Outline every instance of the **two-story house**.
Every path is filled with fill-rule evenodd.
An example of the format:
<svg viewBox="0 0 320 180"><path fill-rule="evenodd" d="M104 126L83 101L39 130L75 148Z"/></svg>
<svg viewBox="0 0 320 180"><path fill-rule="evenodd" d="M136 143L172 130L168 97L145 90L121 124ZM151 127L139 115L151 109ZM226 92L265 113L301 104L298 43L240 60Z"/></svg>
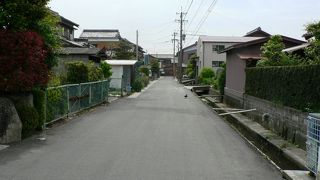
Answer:
<svg viewBox="0 0 320 180"><path fill-rule="evenodd" d="M216 71L222 64L226 62L226 53L222 53L220 54L217 52L224 50L224 49L236 44L241 43L242 43L254 40L259 39L259 37L243 37L223 36L200 36L198 40L197 47L197 56L199 57L198 68L198 72L202 72L200 71L205 67L210 67L214 70Z"/></svg>

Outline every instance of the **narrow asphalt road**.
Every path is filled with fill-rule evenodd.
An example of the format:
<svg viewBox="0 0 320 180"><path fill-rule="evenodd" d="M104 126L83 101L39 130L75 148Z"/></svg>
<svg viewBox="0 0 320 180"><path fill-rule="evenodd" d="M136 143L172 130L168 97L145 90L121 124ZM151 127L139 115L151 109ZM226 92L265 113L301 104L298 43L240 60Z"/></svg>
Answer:
<svg viewBox="0 0 320 180"><path fill-rule="evenodd" d="M27 139L4 150L0 151L0 180L7 180L149 180L222 180L226 179L239 180L271 180L282 179L280 174L267 160L262 157L253 149L231 128L198 99L185 89L174 81L171 77L161 79L136 98L124 98L114 102L108 106L101 106L72 120L68 123L51 129L47 131L47 140L43 142L37 141L35 137ZM185 93L189 95L185 100Z"/></svg>

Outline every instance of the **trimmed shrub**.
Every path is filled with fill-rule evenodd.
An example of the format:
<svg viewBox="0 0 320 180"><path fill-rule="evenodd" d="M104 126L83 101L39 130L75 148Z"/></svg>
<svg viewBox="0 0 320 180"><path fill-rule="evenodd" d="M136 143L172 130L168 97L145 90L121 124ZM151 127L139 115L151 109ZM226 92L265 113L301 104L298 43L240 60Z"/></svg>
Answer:
<svg viewBox="0 0 320 180"><path fill-rule="evenodd" d="M217 82L217 86L221 95L224 95L224 89L226 81L226 64L223 64L222 66L223 70L219 76L218 75Z"/></svg>
<svg viewBox="0 0 320 180"><path fill-rule="evenodd" d="M149 68L146 66L141 66L139 69L140 72L146 76L149 76Z"/></svg>
<svg viewBox="0 0 320 180"><path fill-rule="evenodd" d="M143 87L146 87L149 83L149 77L147 76L142 76L141 79Z"/></svg>
<svg viewBox="0 0 320 180"><path fill-rule="evenodd" d="M302 110L302 111L315 112L320 110L320 69L320 65L312 65L308 66L286 66L276 67L254 68L246 68L246 94L271 101L280 104Z"/></svg>
<svg viewBox="0 0 320 180"><path fill-rule="evenodd" d="M12 93L30 91L35 87L38 86L44 87L48 81L48 69L45 60L47 51L45 47L44 42L41 36L35 32L15 32L3 30L0 30L0 92L8 92Z"/></svg>
<svg viewBox="0 0 320 180"><path fill-rule="evenodd" d="M88 69L85 63L79 61L77 62L71 62L66 64L67 66L67 82L71 84L76 84L88 82L89 78L88 71Z"/></svg>
<svg viewBox="0 0 320 180"><path fill-rule="evenodd" d="M93 62L91 62L87 64L88 72L88 78L89 82L97 81L102 80L104 79L104 75L102 70L101 68L96 66Z"/></svg>
<svg viewBox="0 0 320 180"><path fill-rule="evenodd" d="M200 73L200 74L199 78L200 84L210 85L214 83L214 80L215 74L212 68L203 68Z"/></svg>
<svg viewBox="0 0 320 180"><path fill-rule="evenodd" d="M23 138L30 136L36 129L39 125L39 116L37 110L33 107L18 105L17 104L16 108L20 119L22 123L22 137L25 137Z"/></svg>
<svg viewBox="0 0 320 180"><path fill-rule="evenodd" d="M100 67L103 73L104 77L105 78L107 79L111 77L112 75L112 69L111 65L107 64L109 63L103 62L101 64L100 62Z"/></svg>
<svg viewBox="0 0 320 180"><path fill-rule="evenodd" d="M143 87L143 83L141 79L142 78L138 78L133 82L132 86L132 90L136 92L141 92L141 91Z"/></svg>

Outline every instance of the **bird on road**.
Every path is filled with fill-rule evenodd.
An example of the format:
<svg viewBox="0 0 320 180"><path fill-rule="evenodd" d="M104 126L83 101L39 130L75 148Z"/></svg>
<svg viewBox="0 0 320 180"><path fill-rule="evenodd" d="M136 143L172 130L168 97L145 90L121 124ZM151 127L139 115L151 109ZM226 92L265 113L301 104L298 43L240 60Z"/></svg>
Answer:
<svg viewBox="0 0 320 180"><path fill-rule="evenodd" d="M184 97L185 98L189 97L188 96L187 93Z"/></svg>

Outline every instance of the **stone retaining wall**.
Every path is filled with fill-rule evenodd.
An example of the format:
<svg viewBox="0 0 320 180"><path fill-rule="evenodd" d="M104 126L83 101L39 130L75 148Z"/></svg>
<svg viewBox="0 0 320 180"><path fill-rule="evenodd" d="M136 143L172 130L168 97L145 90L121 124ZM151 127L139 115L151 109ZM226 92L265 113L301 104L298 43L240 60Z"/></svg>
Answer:
<svg viewBox="0 0 320 180"><path fill-rule="evenodd" d="M308 114L295 109L283 106L261 99L247 95L244 95L243 103L244 109L252 109L254 108L258 110L245 114L250 118L261 124L263 126L271 130L281 136L285 139L290 141L295 144L299 145L299 148L306 149L306 138L307 130L306 119Z"/></svg>

